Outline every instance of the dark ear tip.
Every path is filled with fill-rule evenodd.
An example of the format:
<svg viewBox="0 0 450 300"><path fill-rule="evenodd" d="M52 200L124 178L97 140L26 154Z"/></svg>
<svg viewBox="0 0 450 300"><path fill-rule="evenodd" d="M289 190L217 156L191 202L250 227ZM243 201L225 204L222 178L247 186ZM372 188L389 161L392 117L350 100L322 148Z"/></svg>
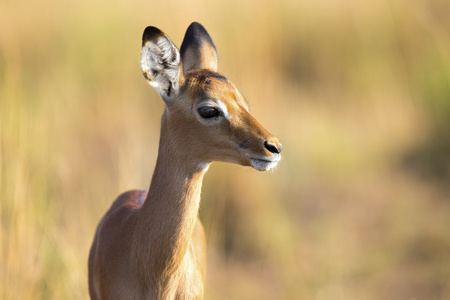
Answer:
<svg viewBox="0 0 450 300"><path fill-rule="evenodd" d="M159 37L164 35L164 34L161 30L157 28L152 26L148 26L144 31L142 39L142 45L144 45L147 41L152 40Z"/></svg>
<svg viewBox="0 0 450 300"><path fill-rule="evenodd" d="M206 32L207 34L207 31L203 25L197 22L192 22L188 28L187 31L200 32L204 32L204 33Z"/></svg>
<svg viewBox="0 0 450 300"><path fill-rule="evenodd" d="M205 28L204 26L197 22L192 22L189 26L186 31L185 36L180 49L181 53L184 53L188 44L194 43L197 47L199 46L201 42L199 41L205 41L209 43L214 49L216 49L211 37L208 32Z"/></svg>

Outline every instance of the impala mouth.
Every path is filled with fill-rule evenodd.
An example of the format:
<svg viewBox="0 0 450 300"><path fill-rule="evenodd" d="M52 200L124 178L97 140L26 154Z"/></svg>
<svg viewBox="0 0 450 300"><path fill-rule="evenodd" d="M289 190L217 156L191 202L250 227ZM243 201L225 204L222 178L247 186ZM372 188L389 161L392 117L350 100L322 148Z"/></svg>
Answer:
<svg viewBox="0 0 450 300"><path fill-rule="evenodd" d="M274 168L278 163L281 159L281 155L276 153L271 156L265 156L247 155L251 162L252 167L260 171L267 171Z"/></svg>

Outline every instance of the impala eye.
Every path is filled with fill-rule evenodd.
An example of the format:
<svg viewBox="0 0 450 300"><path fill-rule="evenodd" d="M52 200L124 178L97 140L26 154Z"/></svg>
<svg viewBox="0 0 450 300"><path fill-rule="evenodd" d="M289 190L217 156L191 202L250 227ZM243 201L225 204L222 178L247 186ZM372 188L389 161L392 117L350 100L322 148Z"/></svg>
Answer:
<svg viewBox="0 0 450 300"><path fill-rule="evenodd" d="M204 106L199 108L198 107L198 112L200 115L202 117L206 119L215 118L213 117L218 117L222 114L221 113L217 108L214 107Z"/></svg>

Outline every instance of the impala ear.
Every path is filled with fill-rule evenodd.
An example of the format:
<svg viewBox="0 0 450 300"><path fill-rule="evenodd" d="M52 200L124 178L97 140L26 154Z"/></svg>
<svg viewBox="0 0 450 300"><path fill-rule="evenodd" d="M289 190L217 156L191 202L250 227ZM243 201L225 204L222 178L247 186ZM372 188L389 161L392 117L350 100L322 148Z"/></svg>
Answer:
<svg viewBox="0 0 450 300"><path fill-rule="evenodd" d="M179 51L169 38L169 37L156 27L149 26L144 30L142 41L141 59L140 61L143 74L148 83L154 87L155 87L165 101L170 100L174 95L178 94L180 75L180 65L181 63Z"/></svg>
<svg viewBox="0 0 450 300"><path fill-rule="evenodd" d="M218 60L218 56L216 48L210 36L206 30L201 24L194 22L188 28L181 46L180 51L183 64L183 74L191 70L202 69L208 69L217 73Z"/></svg>

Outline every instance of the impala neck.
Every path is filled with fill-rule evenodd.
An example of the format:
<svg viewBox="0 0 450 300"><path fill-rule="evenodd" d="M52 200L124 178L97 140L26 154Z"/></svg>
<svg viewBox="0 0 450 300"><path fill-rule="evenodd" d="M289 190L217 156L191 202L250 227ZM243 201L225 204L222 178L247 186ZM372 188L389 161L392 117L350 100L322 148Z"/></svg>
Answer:
<svg viewBox="0 0 450 300"><path fill-rule="evenodd" d="M157 161L147 197L136 218L136 230L133 239L134 243L132 259L147 277L151 274L156 278L145 278L154 282L159 280L158 284L165 284L161 281L169 280L180 267L187 253L198 212L202 180L209 164L202 164L198 162L190 161L180 156L179 147L175 141L168 138L168 128L165 115L163 115L161 126L161 135ZM147 272L150 267L153 272Z"/></svg>

